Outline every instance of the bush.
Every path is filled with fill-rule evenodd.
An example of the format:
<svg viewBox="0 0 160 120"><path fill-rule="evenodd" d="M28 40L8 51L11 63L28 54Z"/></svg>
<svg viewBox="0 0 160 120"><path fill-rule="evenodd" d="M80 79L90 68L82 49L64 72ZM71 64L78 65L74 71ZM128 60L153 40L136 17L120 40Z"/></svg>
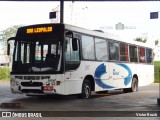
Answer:
<svg viewBox="0 0 160 120"><path fill-rule="evenodd" d="M8 67L0 67L0 80L9 79L10 77L10 68Z"/></svg>
<svg viewBox="0 0 160 120"><path fill-rule="evenodd" d="M159 83L159 78L160 80L159 76L160 78L160 70L159 72L160 68L160 61L155 61L154 64L154 82Z"/></svg>

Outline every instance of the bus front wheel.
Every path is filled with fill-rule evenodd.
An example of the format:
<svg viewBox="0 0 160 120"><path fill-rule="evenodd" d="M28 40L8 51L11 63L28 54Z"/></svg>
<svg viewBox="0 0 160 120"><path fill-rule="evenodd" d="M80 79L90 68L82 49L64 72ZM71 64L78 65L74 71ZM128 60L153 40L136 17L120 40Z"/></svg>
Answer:
<svg viewBox="0 0 160 120"><path fill-rule="evenodd" d="M91 94L91 85L90 81L86 79L86 81L85 79L82 85L82 93L78 95L78 98L86 99L90 98Z"/></svg>

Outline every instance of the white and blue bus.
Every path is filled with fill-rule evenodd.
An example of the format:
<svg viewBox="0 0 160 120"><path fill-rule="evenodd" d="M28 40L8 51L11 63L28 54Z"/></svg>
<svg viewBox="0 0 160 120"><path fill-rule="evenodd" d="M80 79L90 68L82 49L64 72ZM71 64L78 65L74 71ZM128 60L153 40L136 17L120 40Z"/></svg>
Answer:
<svg viewBox="0 0 160 120"><path fill-rule="evenodd" d="M53 94L68 95L75 94L79 97L86 99L91 96L91 91L100 92L116 89L122 89L126 92L134 92L138 91L138 87L150 84L154 81L154 68L152 60L152 48L141 43L129 42L124 42L120 40L114 38L104 32L88 30L70 25L64 24L43 24L39 25L34 25L22 27L18 29L16 36L8 39L8 56L10 52L10 41L13 40L15 41L14 47L12 68L10 81L11 85L11 89L12 93L24 93L27 95L46 95Z"/></svg>

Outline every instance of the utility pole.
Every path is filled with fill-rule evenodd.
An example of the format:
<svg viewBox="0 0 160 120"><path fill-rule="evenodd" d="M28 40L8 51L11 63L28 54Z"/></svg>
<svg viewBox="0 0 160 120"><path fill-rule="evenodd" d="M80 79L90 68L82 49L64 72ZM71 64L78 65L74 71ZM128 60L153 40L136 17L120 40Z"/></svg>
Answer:
<svg viewBox="0 0 160 120"><path fill-rule="evenodd" d="M63 24L63 20L64 16L63 18L64 12L64 0L60 0L60 23Z"/></svg>

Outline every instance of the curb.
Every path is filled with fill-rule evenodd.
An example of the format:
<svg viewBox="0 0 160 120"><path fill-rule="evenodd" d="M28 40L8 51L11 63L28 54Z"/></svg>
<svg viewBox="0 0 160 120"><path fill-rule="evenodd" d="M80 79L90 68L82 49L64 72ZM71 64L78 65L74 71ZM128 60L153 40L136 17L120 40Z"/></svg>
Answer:
<svg viewBox="0 0 160 120"><path fill-rule="evenodd" d="M23 107L23 103L1 103L0 106L0 108L19 108Z"/></svg>

